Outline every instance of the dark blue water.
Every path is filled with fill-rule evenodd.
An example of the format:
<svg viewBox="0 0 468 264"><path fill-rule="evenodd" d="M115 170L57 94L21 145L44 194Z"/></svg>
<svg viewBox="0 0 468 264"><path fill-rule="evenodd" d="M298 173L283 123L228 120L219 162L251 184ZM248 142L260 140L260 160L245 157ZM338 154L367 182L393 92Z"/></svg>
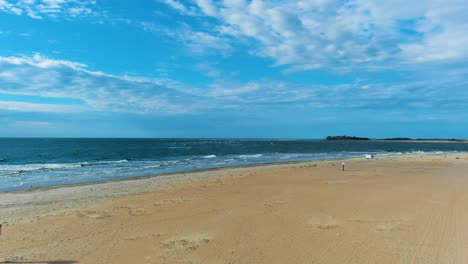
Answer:
<svg viewBox="0 0 468 264"><path fill-rule="evenodd" d="M383 155L409 153L413 152L468 151L468 144L462 143L387 142L375 141L333 141L311 140L281 140L177 139L0 139L0 191L12 191L54 185L70 184L109 180L189 170L264 163L330 159L362 156L366 154Z"/></svg>

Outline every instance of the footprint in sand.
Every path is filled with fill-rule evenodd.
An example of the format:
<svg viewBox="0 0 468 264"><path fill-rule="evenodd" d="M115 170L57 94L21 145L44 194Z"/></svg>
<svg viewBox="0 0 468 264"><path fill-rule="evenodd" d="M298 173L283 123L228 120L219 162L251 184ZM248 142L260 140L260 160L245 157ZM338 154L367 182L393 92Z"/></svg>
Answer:
<svg viewBox="0 0 468 264"><path fill-rule="evenodd" d="M7 258L6 258L5 262L0 262L1 263L25 263L27 262L23 262L27 260L27 258L23 256L12 256Z"/></svg>
<svg viewBox="0 0 468 264"><path fill-rule="evenodd" d="M349 219L351 220L351 221L362 224L368 224L374 226L376 231L384 233L387 233L395 231L399 231L403 229L407 223L407 221L403 220L383 220L370 219L358 218Z"/></svg>
<svg viewBox="0 0 468 264"><path fill-rule="evenodd" d="M115 210L126 209L131 209L131 207L129 206L116 206L111 209Z"/></svg>
<svg viewBox="0 0 468 264"><path fill-rule="evenodd" d="M351 182L348 180L325 180L327 181L323 181L327 184L345 184Z"/></svg>
<svg viewBox="0 0 468 264"><path fill-rule="evenodd" d="M312 217L314 218L310 218L307 222L307 224L315 228L315 229L324 230L328 230L340 228L341 226L338 220L334 218L330 217Z"/></svg>
<svg viewBox="0 0 468 264"><path fill-rule="evenodd" d="M204 184L199 186L202 188L207 188L216 187L216 185L212 184Z"/></svg>
<svg viewBox="0 0 468 264"><path fill-rule="evenodd" d="M92 211L84 211L77 214L79 215L77 216L81 217L95 219L102 219L111 217L111 215L110 214L106 212Z"/></svg>
<svg viewBox="0 0 468 264"><path fill-rule="evenodd" d="M286 203L285 201L279 200L271 200L273 201L268 201L264 203L264 206L272 207L274 206L278 206Z"/></svg>
<svg viewBox="0 0 468 264"><path fill-rule="evenodd" d="M136 241L144 239L153 238L158 238L162 235L159 233L154 233L150 234L140 235L135 235L123 238L123 240L128 241Z"/></svg>
<svg viewBox="0 0 468 264"><path fill-rule="evenodd" d="M352 218L348 220L350 220L350 221L358 223L363 223L361 224L368 223L374 223L378 221L374 220L361 218Z"/></svg>
<svg viewBox="0 0 468 264"><path fill-rule="evenodd" d="M143 209L130 209L128 213L130 214L128 215L135 216L141 216L145 214L147 212Z"/></svg>
<svg viewBox="0 0 468 264"><path fill-rule="evenodd" d="M155 206L165 206L169 205L183 203L192 201L190 200L192 199L188 199L179 197L180 198L177 198L161 200L153 204Z"/></svg>
<svg viewBox="0 0 468 264"><path fill-rule="evenodd" d="M283 200L281 196L271 196L270 199L264 202L264 206L272 207L273 206L278 206L284 204L286 204L286 201Z"/></svg>
<svg viewBox="0 0 468 264"><path fill-rule="evenodd" d="M310 165L305 165L298 167L301 168L306 168L317 167L317 164L312 164Z"/></svg>
<svg viewBox="0 0 468 264"><path fill-rule="evenodd" d="M135 236L131 236L123 238L123 240L128 241L136 241L147 238L149 236L145 235L133 235Z"/></svg>
<svg viewBox="0 0 468 264"><path fill-rule="evenodd" d="M175 237L167 240L162 243L162 247L169 251L182 251L195 250L199 248L201 246L210 242L213 238L213 236L206 234L192 234L190 235Z"/></svg>
<svg viewBox="0 0 468 264"><path fill-rule="evenodd" d="M381 222L376 225L376 231L385 233L386 232L400 231L401 230L404 228L405 223L401 221L390 221L388 222Z"/></svg>

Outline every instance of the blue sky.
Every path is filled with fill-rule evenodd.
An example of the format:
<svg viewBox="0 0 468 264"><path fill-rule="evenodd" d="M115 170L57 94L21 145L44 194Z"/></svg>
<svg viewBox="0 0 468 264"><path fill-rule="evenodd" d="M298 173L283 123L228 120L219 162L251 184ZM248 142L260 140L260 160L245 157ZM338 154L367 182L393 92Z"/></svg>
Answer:
<svg viewBox="0 0 468 264"><path fill-rule="evenodd" d="M140 1L106 0L0 0L0 137L228 137L317 138L341 134L375 137L442 137L468 138L468 6L464 0L390 1L368 0L274 0L270 1L256 0L156 0Z"/></svg>

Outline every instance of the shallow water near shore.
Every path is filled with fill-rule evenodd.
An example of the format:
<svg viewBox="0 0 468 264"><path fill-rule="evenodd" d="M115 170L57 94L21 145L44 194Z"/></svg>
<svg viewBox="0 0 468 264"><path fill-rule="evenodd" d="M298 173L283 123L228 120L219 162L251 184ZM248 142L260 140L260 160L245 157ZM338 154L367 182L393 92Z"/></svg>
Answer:
<svg viewBox="0 0 468 264"><path fill-rule="evenodd" d="M268 163L360 157L366 154L383 155L393 155L413 153L447 152L468 151L468 143L416 142L352 141L295 140L201 139L59 139L37 138L35 139L0 139L0 191L13 191L48 186L114 180L141 176L193 170Z"/></svg>

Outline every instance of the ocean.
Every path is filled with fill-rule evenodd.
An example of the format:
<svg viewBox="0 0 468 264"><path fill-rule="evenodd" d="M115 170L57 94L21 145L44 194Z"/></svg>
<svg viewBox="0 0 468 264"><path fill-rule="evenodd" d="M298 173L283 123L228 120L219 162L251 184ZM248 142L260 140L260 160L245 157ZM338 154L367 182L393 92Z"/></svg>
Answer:
<svg viewBox="0 0 468 264"><path fill-rule="evenodd" d="M468 151L468 144L464 143L397 142L375 141L341 141L307 140L199 139L74 139L44 138L24 139L2 138L0 142L0 191L14 191L40 187L113 180L133 177L203 169L256 164L314 160L323 160L354 157L361 157L366 154L383 155L394 155L412 153L445 152L455 152Z"/></svg>

